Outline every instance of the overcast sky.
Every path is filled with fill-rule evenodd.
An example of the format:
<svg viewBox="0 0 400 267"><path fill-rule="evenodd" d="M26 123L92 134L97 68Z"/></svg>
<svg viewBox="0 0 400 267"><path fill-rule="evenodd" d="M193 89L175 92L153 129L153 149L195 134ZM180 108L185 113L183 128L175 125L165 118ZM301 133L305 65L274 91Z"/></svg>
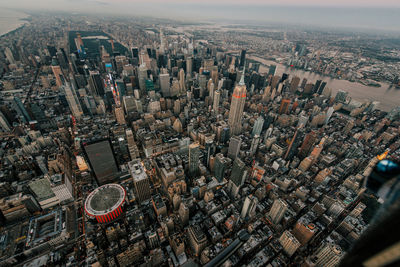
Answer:
<svg viewBox="0 0 400 267"><path fill-rule="evenodd" d="M271 23L324 26L343 28L344 27L352 27L376 30L400 31L400 0L281 0L161 0L0 0L0 7L16 8L27 10L49 10L98 13L151 16L156 17L178 19L203 20L217 19L221 21L226 20L240 22L248 20Z"/></svg>

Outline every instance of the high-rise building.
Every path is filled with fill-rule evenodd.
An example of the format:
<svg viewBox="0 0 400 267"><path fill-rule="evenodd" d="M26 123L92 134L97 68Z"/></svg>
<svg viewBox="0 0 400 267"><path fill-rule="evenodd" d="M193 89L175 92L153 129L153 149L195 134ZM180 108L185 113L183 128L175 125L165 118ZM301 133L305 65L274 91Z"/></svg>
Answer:
<svg viewBox="0 0 400 267"><path fill-rule="evenodd" d="M337 266L340 260L343 255L342 251L340 247L334 244L328 243L327 243L319 249L316 254L316 261L315 263L317 267L332 267Z"/></svg>
<svg viewBox="0 0 400 267"><path fill-rule="evenodd" d="M268 76L274 76L275 75L277 66L275 65L270 65L269 69Z"/></svg>
<svg viewBox="0 0 400 267"><path fill-rule="evenodd" d="M132 54L132 58L137 58L138 60L139 56L139 49L136 47L132 47L131 50Z"/></svg>
<svg viewBox="0 0 400 267"><path fill-rule="evenodd" d="M303 137L303 132L304 132L303 128L298 128L295 133L284 156L283 159L292 159L292 157L296 154L298 146L299 146Z"/></svg>
<svg viewBox="0 0 400 267"><path fill-rule="evenodd" d="M244 67L246 56L246 50L242 49L241 51L240 60L240 67Z"/></svg>
<svg viewBox="0 0 400 267"><path fill-rule="evenodd" d="M191 247L193 251L192 252L195 256L199 256L203 249L206 247L207 243L207 238L206 236L201 229L201 227L197 224L194 225L189 227L188 233L189 237L189 242Z"/></svg>
<svg viewBox="0 0 400 267"><path fill-rule="evenodd" d="M323 182L327 176L329 176L332 172L332 170L328 168L324 168L326 169L320 171L316 176L314 179L315 182L319 184Z"/></svg>
<svg viewBox="0 0 400 267"><path fill-rule="evenodd" d="M19 97L15 96L13 100L13 105L15 110L19 116L23 121L24 122L28 122L32 120L24 105Z"/></svg>
<svg viewBox="0 0 400 267"><path fill-rule="evenodd" d="M243 219L244 219L247 217L251 217L255 214L255 210L258 203L258 201L257 197L256 197L252 195L246 197L243 205L240 217Z"/></svg>
<svg viewBox="0 0 400 267"><path fill-rule="evenodd" d="M0 112L0 126L2 130L2 131L7 132L11 131L11 126L8 121L7 119L1 111Z"/></svg>
<svg viewBox="0 0 400 267"><path fill-rule="evenodd" d="M101 97L105 94L103 82L99 73L97 72L90 72L89 85L90 88L93 94L95 94Z"/></svg>
<svg viewBox="0 0 400 267"><path fill-rule="evenodd" d="M236 158L240 150L241 142L241 141L240 137L236 136L234 136L230 138L229 146L228 148L228 152L227 156L233 160Z"/></svg>
<svg viewBox="0 0 400 267"><path fill-rule="evenodd" d="M255 122L253 127L252 136L254 137L256 135L261 135L262 129L263 129L264 121L263 117L260 115Z"/></svg>
<svg viewBox="0 0 400 267"><path fill-rule="evenodd" d="M286 230L281 236L279 239L279 241L283 248L286 253L291 257L301 245L299 241L292 235L292 233Z"/></svg>
<svg viewBox="0 0 400 267"><path fill-rule="evenodd" d="M146 90L145 82L147 78L148 80L147 69L145 64L141 64L138 69L138 75L139 87L141 91L142 95L143 94L147 91Z"/></svg>
<svg viewBox="0 0 400 267"><path fill-rule="evenodd" d="M182 201L179 206L179 211L178 211L180 219L183 225L186 226L188 224L189 220L189 209L186 204L185 205Z"/></svg>
<svg viewBox="0 0 400 267"><path fill-rule="evenodd" d="M258 148L258 146L261 140L259 135L255 135L252 140L251 146L250 149L250 154L253 155L255 154Z"/></svg>
<svg viewBox="0 0 400 267"><path fill-rule="evenodd" d="M311 149L314 144L316 140L317 136L316 132L312 131L306 135L302 144L300 148L300 150L298 154L299 158L304 158L310 153Z"/></svg>
<svg viewBox="0 0 400 267"><path fill-rule="evenodd" d="M183 132L183 129L182 124L179 118L176 118L175 122L174 120L173 128L176 132L181 133Z"/></svg>
<svg viewBox="0 0 400 267"><path fill-rule="evenodd" d="M234 198L238 195L240 187L243 185L247 175L247 170L245 164L238 158L236 158L233 163L233 165L230 178L228 183L227 190L227 191L230 196L230 197Z"/></svg>
<svg viewBox="0 0 400 267"><path fill-rule="evenodd" d="M271 219L272 223L277 224L279 224L288 208L288 206L284 201L280 199L276 199L273 204L270 211L269 212L269 216Z"/></svg>
<svg viewBox="0 0 400 267"><path fill-rule="evenodd" d="M230 109L229 114L228 123L230 127L230 131L232 135L236 135L240 133L241 132L243 111L246 99L246 86L244 82L244 76L245 70L243 70L243 73L241 79L239 83L235 88L232 97Z"/></svg>
<svg viewBox="0 0 400 267"><path fill-rule="evenodd" d="M16 64L16 61L13 54L11 49L8 47L7 46L4 50L4 53L7 59L10 64Z"/></svg>
<svg viewBox="0 0 400 267"><path fill-rule="evenodd" d="M235 185L239 187L243 185L247 174L246 166L244 162L238 158L236 158L233 163L232 170L231 174L230 179Z"/></svg>
<svg viewBox="0 0 400 267"><path fill-rule="evenodd" d="M222 182L224 178L226 169L228 168L231 161L229 158L225 158L222 153L218 153L215 157L214 164L214 175L220 183L221 182Z"/></svg>
<svg viewBox="0 0 400 267"><path fill-rule="evenodd" d="M332 115L333 115L334 109L333 107L329 107L326 113L326 117L324 123L326 125L327 125Z"/></svg>
<svg viewBox="0 0 400 267"><path fill-rule="evenodd" d="M180 92L182 93L186 92L185 77L185 73L183 69L184 68L180 69L179 74L179 78Z"/></svg>
<svg viewBox="0 0 400 267"><path fill-rule="evenodd" d="M123 125L125 125L126 124L124 111L122 107L115 107L114 109L114 113L118 124Z"/></svg>
<svg viewBox="0 0 400 267"><path fill-rule="evenodd" d="M325 88L327 83L326 82L322 82L319 88L317 93L320 95L324 93L323 92Z"/></svg>
<svg viewBox="0 0 400 267"><path fill-rule="evenodd" d="M140 202L151 198L151 193L150 182L148 177L140 160L136 159L129 162L128 161L128 165L129 171L133 179L134 186L135 190L135 195L136 199Z"/></svg>
<svg viewBox="0 0 400 267"><path fill-rule="evenodd" d="M279 110L279 114L287 114L289 109L289 104L290 106L291 100L289 99L283 99L280 106Z"/></svg>
<svg viewBox="0 0 400 267"><path fill-rule="evenodd" d="M189 173L192 177L197 175L198 174L199 166L199 161L200 151L199 144L197 143L193 143L189 145Z"/></svg>
<svg viewBox="0 0 400 267"><path fill-rule="evenodd" d="M220 90L216 90L214 94L213 104L213 108L214 114L216 114L217 115L219 111L219 107L220 95Z"/></svg>
<svg viewBox="0 0 400 267"><path fill-rule="evenodd" d="M292 78L290 86L290 91L291 93L295 93L296 92L300 82L300 78L296 76Z"/></svg>
<svg viewBox="0 0 400 267"><path fill-rule="evenodd" d="M164 97L169 97L170 95L170 78L168 73L164 74L160 74L159 78L160 84L160 88L162 93Z"/></svg>
<svg viewBox="0 0 400 267"><path fill-rule="evenodd" d="M311 223L304 223L303 221L299 220L296 224L292 232L293 232L293 234L300 243L302 245L306 245L316 233L317 229L315 225Z"/></svg>
<svg viewBox="0 0 400 267"><path fill-rule="evenodd" d="M323 137L320 142L317 146L315 146L310 155L311 158L312 156L313 162L314 164L318 159L323 149L324 145L325 142L327 138L325 137Z"/></svg>
<svg viewBox="0 0 400 267"><path fill-rule="evenodd" d="M322 80L317 80L315 86L314 84L313 93L318 93L319 91L320 85L321 87Z"/></svg>
<svg viewBox="0 0 400 267"><path fill-rule="evenodd" d="M215 148L214 141L210 139L209 139L205 141L205 147L206 155L203 161L203 163L206 165L204 166L210 167L210 157L214 155L215 151Z"/></svg>
<svg viewBox="0 0 400 267"><path fill-rule="evenodd" d="M138 148L134 139L133 133L131 129L127 129L125 132L127 140L128 145L128 149L130 156L131 160L138 158L140 156Z"/></svg>
<svg viewBox="0 0 400 267"><path fill-rule="evenodd" d="M214 84L214 85L218 85L218 81L219 75L218 70L218 66L213 66L211 72L211 78Z"/></svg>
<svg viewBox="0 0 400 267"><path fill-rule="evenodd" d="M186 71L188 75L192 75L193 69L193 59L192 57L188 57L186 60Z"/></svg>
<svg viewBox="0 0 400 267"><path fill-rule="evenodd" d="M278 75L274 75L271 80L271 81L270 85L272 89L276 89L280 81L281 77Z"/></svg>
<svg viewBox="0 0 400 267"><path fill-rule="evenodd" d="M308 80L306 79L308 78L303 78L302 82L300 86L300 88L304 89L306 85Z"/></svg>
<svg viewBox="0 0 400 267"><path fill-rule="evenodd" d="M112 182L116 179L118 172L118 167L114 155L111 143L109 139L104 139L96 141L81 144L85 153L89 163L91 170L93 171L98 184L101 185Z"/></svg>
<svg viewBox="0 0 400 267"><path fill-rule="evenodd" d="M80 104L79 100L77 96L76 91L71 85L71 83L67 82L66 82L61 87L65 94L66 99L68 103L70 110L72 114L76 119L80 119L83 114L82 108Z"/></svg>

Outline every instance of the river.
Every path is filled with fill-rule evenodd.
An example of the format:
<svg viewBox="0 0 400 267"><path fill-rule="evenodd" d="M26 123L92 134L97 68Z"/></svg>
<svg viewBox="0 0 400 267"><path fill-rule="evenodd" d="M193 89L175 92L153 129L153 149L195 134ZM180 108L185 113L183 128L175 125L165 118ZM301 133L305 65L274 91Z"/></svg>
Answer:
<svg viewBox="0 0 400 267"><path fill-rule="evenodd" d="M305 78L310 82L315 83L317 79L327 82L327 87L332 88L332 94L335 95L340 90L347 91L352 98L361 102L366 100L377 101L381 102L377 108L384 111L388 111L400 105L400 89L390 88L390 85L385 83L379 83L383 86L379 87L366 86L362 84L345 80L334 79L330 77L317 74L312 72L289 68L281 64L255 56L249 55L248 58L259 62L266 66L261 65L259 71L262 73L268 72L268 66L272 64L277 65L276 74L281 76L283 72L291 75L291 77L296 76L300 77L301 79Z"/></svg>
<svg viewBox="0 0 400 267"><path fill-rule="evenodd" d="M0 9L0 36L4 35L5 34L18 28L28 22L22 20L20 19L26 18L29 16L28 15L24 13L16 11L5 9Z"/></svg>

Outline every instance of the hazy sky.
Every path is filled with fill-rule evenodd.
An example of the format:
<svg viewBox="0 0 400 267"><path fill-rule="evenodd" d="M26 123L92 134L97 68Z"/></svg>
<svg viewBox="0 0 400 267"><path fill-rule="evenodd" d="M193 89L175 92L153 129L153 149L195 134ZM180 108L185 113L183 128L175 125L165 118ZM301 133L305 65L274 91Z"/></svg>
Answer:
<svg viewBox="0 0 400 267"><path fill-rule="evenodd" d="M253 21L271 23L324 26L341 28L346 27L352 27L376 30L381 29L400 32L400 0L281 0L163 0L0 0L0 7L16 8L27 10L49 10L116 14L149 16L165 18L199 20L228 20L232 22Z"/></svg>
<svg viewBox="0 0 400 267"><path fill-rule="evenodd" d="M196 0L10 0L0 0L0 6L18 8L26 8L37 9L41 8L58 9L73 9L75 10L79 8L86 9L89 3L93 6L115 5L116 7L121 5L142 4L146 3L147 4L153 3L166 5L167 4L202 4L219 5L217 4L226 5L255 5L296 6L317 6L356 7L400 7L400 0L316 0L200 0L202 1Z"/></svg>

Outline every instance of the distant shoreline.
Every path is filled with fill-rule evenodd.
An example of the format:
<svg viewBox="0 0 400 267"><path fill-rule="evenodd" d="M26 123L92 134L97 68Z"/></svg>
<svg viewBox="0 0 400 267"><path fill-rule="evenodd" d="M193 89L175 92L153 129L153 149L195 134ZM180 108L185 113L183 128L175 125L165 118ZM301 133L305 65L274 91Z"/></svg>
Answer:
<svg viewBox="0 0 400 267"><path fill-rule="evenodd" d="M16 32L17 31L21 29L30 23L30 18L32 17L28 14L21 12L17 12L18 15L21 15L19 16L15 16L16 20L17 18L17 23L15 23L11 29L6 31L7 32L0 33L0 38L6 37L6 36Z"/></svg>
<svg viewBox="0 0 400 267"><path fill-rule="evenodd" d="M16 32L21 29L25 27L25 26L29 24L29 22L24 22L23 24L14 29L0 35L0 38L6 37L6 36Z"/></svg>

